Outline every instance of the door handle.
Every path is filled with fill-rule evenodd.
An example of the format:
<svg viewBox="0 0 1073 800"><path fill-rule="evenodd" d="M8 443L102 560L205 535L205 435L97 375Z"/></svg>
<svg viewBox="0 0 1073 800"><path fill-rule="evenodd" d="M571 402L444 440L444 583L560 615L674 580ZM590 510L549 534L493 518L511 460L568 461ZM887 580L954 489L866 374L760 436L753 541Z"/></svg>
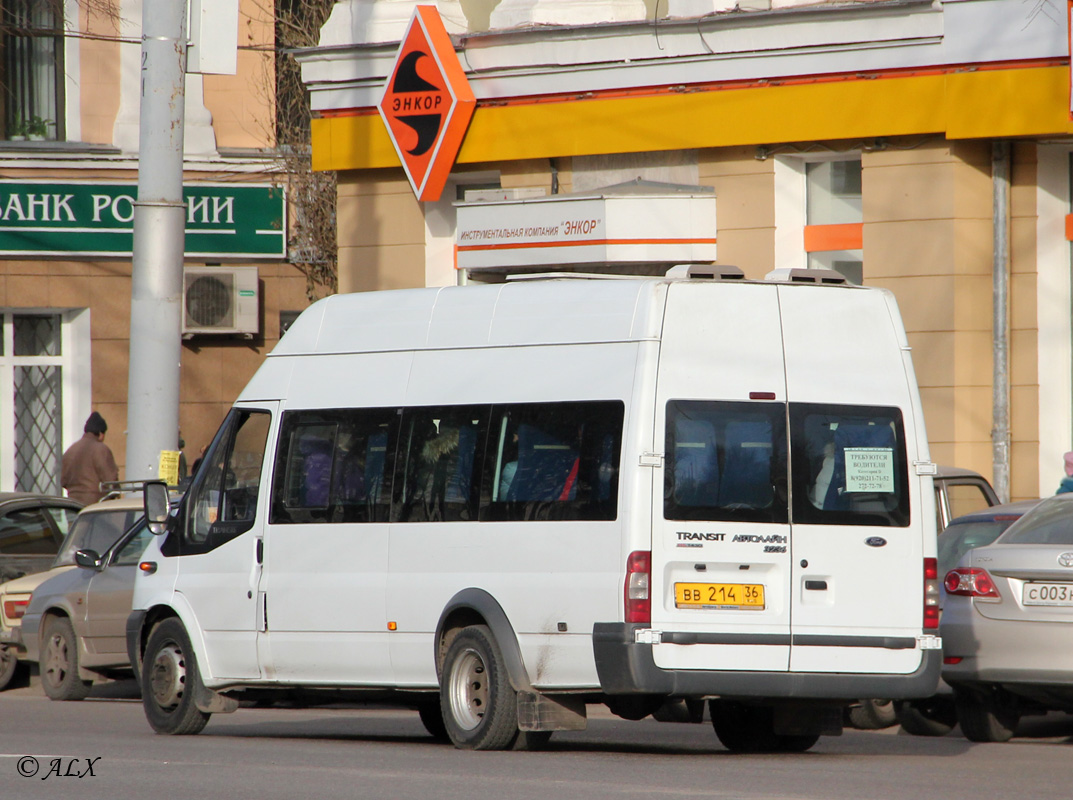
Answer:
<svg viewBox="0 0 1073 800"><path fill-rule="evenodd" d="M828 586L826 580L805 580L805 589L819 591L827 590Z"/></svg>

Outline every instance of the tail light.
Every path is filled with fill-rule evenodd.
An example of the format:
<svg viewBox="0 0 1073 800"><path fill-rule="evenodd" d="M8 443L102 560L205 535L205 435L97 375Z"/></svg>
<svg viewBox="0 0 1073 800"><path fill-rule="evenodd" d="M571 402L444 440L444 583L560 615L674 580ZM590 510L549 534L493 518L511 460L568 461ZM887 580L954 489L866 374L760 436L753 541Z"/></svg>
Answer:
<svg viewBox="0 0 1073 800"><path fill-rule="evenodd" d="M21 619L24 615L29 602L28 598L24 600L5 600L3 606L4 615L7 619L12 620Z"/></svg>
<svg viewBox="0 0 1073 800"><path fill-rule="evenodd" d="M630 623L650 623L651 617L650 583L651 553L647 551L635 551L628 556L624 590L624 600L625 622Z"/></svg>
<svg viewBox="0 0 1073 800"><path fill-rule="evenodd" d="M940 599L937 558L924 558L924 613L923 626L925 630L930 629L939 629Z"/></svg>
<svg viewBox="0 0 1073 800"><path fill-rule="evenodd" d="M944 580L945 589L949 594L983 598L992 598L999 599L1000 595L990 575L984 569L959 567L948 572Z"/></svg>

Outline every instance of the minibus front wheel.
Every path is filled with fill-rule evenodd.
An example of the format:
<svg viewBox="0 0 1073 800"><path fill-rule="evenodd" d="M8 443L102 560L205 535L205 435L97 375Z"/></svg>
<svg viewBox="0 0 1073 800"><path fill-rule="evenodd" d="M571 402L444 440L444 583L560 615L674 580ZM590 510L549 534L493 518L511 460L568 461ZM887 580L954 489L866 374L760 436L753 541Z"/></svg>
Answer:
<svg viewBox="0 0 1073 800"><path fill-rule="evenodd" d="M458 749L501 750L512 746L518 735L517 696L510 683L500 649L487 625L475 625L462 629L452 642L445 656L441 682L441 707L448 736Z"/></svg>
<svg viewBox="0 0 1073 800"><path fill-rule="evenodd" d="M141 673L141 685L144 710L148 721L157 734L190 735L199 733L208 722L210 714L200 710L195 703L196 688L200 682L199 672L189 637L182 623L172 616L159 622L150 633L145 651Z"/></svg>

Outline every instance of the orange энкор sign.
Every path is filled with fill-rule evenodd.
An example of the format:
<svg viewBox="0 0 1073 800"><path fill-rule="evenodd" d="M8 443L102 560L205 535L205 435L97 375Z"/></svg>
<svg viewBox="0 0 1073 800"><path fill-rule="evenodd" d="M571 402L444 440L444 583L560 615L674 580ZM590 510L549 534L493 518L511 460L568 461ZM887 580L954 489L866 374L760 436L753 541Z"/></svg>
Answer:
<svg viewBox="0 0 1073 800"><path fill-rule="evenodd" d="M449 175L475 107L475 98L455 53L453 45L434 6L417 5L402 41L378 108L415 194L419 200L438 200Z"/></svg>

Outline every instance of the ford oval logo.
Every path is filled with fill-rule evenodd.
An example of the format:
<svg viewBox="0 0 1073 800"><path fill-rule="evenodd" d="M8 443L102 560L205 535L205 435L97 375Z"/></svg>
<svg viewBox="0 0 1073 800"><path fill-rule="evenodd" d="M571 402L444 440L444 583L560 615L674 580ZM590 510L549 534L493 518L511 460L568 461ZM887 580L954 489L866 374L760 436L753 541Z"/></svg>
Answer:
<svg viewBox="0 0 1073 800"><path fill-rule="evenodd" d="M873 536L865 540L866 544L871 547L881 547L887 545L887 540L882 537L877 536ZM1069 554L1069 555L1073 556L1073 554Z"/></svg>
<svg viewBox="0 0 1073 800"><path fill-rule="evenodd" d="M1058 557L1058 561L1061 566L1068 567L1073 567L1073 552L1067 552L1062 554Z"/></svg>

